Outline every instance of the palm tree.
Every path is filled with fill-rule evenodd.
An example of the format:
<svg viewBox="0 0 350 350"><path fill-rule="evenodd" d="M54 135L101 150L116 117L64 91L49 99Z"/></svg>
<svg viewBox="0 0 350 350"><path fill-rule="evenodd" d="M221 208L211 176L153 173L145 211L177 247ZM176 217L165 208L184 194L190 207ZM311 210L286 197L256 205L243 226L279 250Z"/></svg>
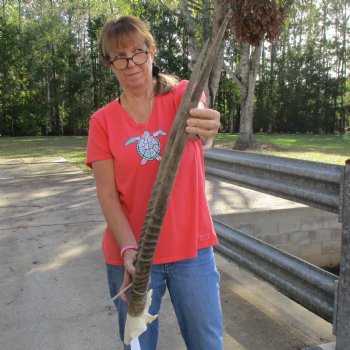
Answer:
<svg viewBox="0 0 350 350"><path fill-rule="evenodd" d="M240 44L240 74L234 72L226 66L226 70L229 75L238 85L240 89L241 101L239 137L235 144L235 148L243 150L249 148L254 143L253 130L254 96L257 75L258 73L263 42L265 39L272 43L276 39L280 31L285 15L284 7L278 5L275 0L229 0L228 2L233 12L233 17L230 30Z"/></svg>

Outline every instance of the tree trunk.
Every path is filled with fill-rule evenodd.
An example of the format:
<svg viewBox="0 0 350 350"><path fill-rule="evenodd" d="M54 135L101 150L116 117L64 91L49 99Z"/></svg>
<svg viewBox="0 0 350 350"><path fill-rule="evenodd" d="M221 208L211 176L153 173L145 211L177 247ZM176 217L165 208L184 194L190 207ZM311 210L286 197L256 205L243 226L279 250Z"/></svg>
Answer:
<svg viewBox="0 0 350 350"><path fill-rule="evenodd" d="M269 86L269 90L267 98L267 106L266 111L268 120L267 133L271 134L273 130L273 113L274 113L273 109L271 105L273 102L274 81L274 68L276 52L276 48L274 44L271 44L270 53L270 63Z"/></svg>
<svg viewBox="0 0 350 350"><path fill-rule="evenodd" d="M196 38L196 24L192 17L191 16L190 12L190 8L189 8L186 0L181 0L180 5L182 14L184 17L187 26L188 34L188 46L189 52L191 59L189 65L190 70L192 71L195 64L198 58L199 51L198 46L198 44Z"/></svg>
<svg viewBox="0 0 350 350"><path fill-rule="evenodd" d="M3 20L3 23L7 22L6 21L6 5L5 0L3 0L2 3Z"/></svg>
<svg viewBox="0 0 350 350"><path fill-rule="evenodd" d="M47 74L47 100L49 113L48 122L45 133L48 135L49 131L54 135L60 135L60 121L58 96L57 81L57 77L56 73L57 69L56 51L54 40L52 37L47 45L47 48L51 55L50 59L51 63ZM53 0L50 0L50 7L53 8L54 6Z"/></svg>
<svg viewBox="0 0 350 350"><path fill-rule="evenodd" d="M342 35L341 60L341 74L340 85L341 83L340 92L340 132L345 133L346 124L346 120L345 101L344 101L346 93L346 85L347 69L346 65L347 61L346 62L347 42L347 35L348 21L349 17L347 14L347 8L344 3L342 10L342 21L341 25Z"/></svg>
<svg viewBox="0 0 350 350"><path fill-rule="evenodd" d="M221 45L209 77L208 83L207 100L207 107L210 108L214 105L216 96L219 86L223 64L224 56L224 41ZM213 36L219 29L222 18L224 18L226 12L226 8L222 1L214 0L214 13L213 32Z"/></svg>
<svg viewBox="0 0 350 350"><path fill-rule="evenodd" d="M5 119L7 107L7 98L6 93L7 95L7 89L2 90L2 95L0 98L1 104L2 102L2 107L0 110L0 137L4 135L6 130L5 123ZM7 73L8 71L6 62L2 62L2 65L1 72L3 76L3 86L6 86L7 78ZM3 31L7 30L6 29L6 7L5 0L3 0L2 4L3 20L2 18L3 24Z"/></svg>
<svg viewBox="0 0 350 350"><path fill-rule="evenodd" d="M241 92L241 104L239 137L235 144L234 148L244 150L250 148L255 141L253 134L254 97L255 87L262 47L262 41L258 46L254 47L251 55L250 56L251 46L247 43L242 43L241 48L240 57L241 61L240 65L241 69L241 84L240 88Z"/></svg>
<svg viewBox="0 0 350 350"><path fill-rule="evenodd" d="M51 81L49 73L47 73L47 79L46 84L47 82L46 90L47 96L46 94L47 99L48 111L48 117L46 118L45 129L45 136L48 136L49 134L49 122L51 119L51 98L50 81Z"/></svg>
<svg viewBox="0 0 350 350"><path fill-rule="evenodd" d="M90 60L91 70L92 84L93 104L93 108L95 111L98 107L98 98L97 73L97 64L95 55L94 50L95 45L95 41L92 35L90 35ZM89 10L88 17L88 22L90 26L92 25L91 18L91 11L90 4L89 2L89 7L88 12Z"/></svg>
<svg viewBox="0 0 350 350"><path fill-rule="evenodd" d="M19 0L18 3L18 17L19 31L19 35L21 38L22 30L22 16L21 1Z"/></svg>
<svg viewBox="0 0 350 350"><path fill-rule="evenodd" d="M217 93L221 76L221 72L223 64L224 54L224 44L223 42L218 53L211 72L205 87L205 91L207 99L207 107L210 108L214 105L215 98ZM201 48L196 38L196 24L192 17L186 0L181 0L181 10L187 25L189 36L189 50L191 58L189 67L192 71L198 57ZM225 15L227 9L223 1L214 0L213 29L212 31L214 36L216 34ZM208 21L209 5L208 1L204 1L202 4L204 13L204 21ZM203 43L208 39L209 35L208 29L201 33ZM203 23L203 27L207 29L210 27L209 23Z"/></svg>
<svg viewBox="0 0 350 350"><path fill-rule="evenodd" d="M59 104L57 83L56 68L56 52L55 47L53 43L51 43L51 53L53 61L53 63L51 69L51 105L50 109L51 113L51 131L53 135L60 135L61 131L61 124L59 112Z"/></svg>
<svg viewBox="0 0 350 350"><path fill-rule="evenodd" d="M111 14L113 15L114 14L114 10L113 3L111 0L109 2Z"/></svg>

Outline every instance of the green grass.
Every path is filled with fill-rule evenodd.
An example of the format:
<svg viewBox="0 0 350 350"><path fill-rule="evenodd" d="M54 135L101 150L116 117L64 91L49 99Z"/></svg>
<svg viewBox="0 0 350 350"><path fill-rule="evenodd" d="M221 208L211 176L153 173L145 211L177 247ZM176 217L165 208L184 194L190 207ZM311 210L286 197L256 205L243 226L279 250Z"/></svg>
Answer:
<svg viewBox="0 0 350 350"><path fill-rule="evenodd" d="M266 147L258 147L254 152L286 157L302 159L343 165L346 159L350 159L350 135L324 135L302 134L277 134L273 135L261 134L256 134L256 140L258 144ZM0 137L0 159L36 157L63 157L85 171L89 171L85 164L87 136L66 136L52 137ZM231 148L239 136L236 134L219 134L216 138L215 145L219 147L223 145L227 148Z"/></svg>
<svg viewBox="0 0 350 350"><path fill-rule="evenodd" d="M21 158L26 158L31 157L35 158L46 157L63 157L80 168L85 171L90 171L85 165L87 136L58 136L56 137L52 136L46 137L0 137L0 159Z"/></svg>
<svg viewBox="0 0 350 350"><path fill-rule="evenodd" d="M299 134L274 134L270 135L264 134L256 134L255 137L258 144L259 145L268 147L258 147L253 151L256 153L261 153L284 157L294 158L321 162L344 165L345 160L350 159L350 134L340 135ZM215 145L219 147L223 145L228 148L233 147L234 143L238 138L238 134L219 134L216 138Z"/></svg>

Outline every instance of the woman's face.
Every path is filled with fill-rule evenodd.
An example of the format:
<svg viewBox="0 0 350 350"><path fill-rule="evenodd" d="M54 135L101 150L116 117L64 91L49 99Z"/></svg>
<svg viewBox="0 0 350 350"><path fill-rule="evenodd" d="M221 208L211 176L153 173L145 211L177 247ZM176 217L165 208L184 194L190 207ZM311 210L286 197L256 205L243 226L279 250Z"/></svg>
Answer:
<svg viewBox="0 0 350 350"><path fill-rule="evenodd" d="M153 63L155 48L147 48L144 39L139 35L135 35L130 38L129 43L125 46L121 47L117 47L116 52L113 52L111 56L113 60L120 58L130 58L140 52L148 51L148 56L146 62L140 65L135 64L132 60L128 60L127 68L118 71L113 64L111 68L118 80L124 90L135 92L141 91L141 92L151 86L153 81L152 76L152 63Z"/></svg>

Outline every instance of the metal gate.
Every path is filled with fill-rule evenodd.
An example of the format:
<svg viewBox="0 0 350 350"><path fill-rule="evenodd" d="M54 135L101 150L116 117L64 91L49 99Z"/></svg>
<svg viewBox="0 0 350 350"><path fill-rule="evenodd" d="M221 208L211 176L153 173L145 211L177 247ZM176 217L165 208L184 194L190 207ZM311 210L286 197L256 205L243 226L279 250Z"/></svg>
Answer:
<svg viewBox="0 0 350 350"><path fill-rule="evenodd" d="M264 242L214 220L215 227L220 243L216 249L225 256L251 271L259 277L273 285L283 293L311 311L333 324L333 331L336 336L336 350L345 350L350 349L350 160L343 166L235 151L220 149L213 149L205 153L205 165L207 177L221 180L324 210L339 214L338 218L342 225L342 233L340 271L340 278L292 255L284 252Z"/></svg>

